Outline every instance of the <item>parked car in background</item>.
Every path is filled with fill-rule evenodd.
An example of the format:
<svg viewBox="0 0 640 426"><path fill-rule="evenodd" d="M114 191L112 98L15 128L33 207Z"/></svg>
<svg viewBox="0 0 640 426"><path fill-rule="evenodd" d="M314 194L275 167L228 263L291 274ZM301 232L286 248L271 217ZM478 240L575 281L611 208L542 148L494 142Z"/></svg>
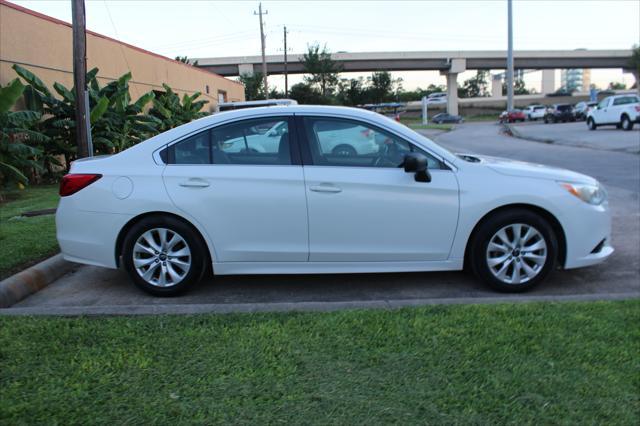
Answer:
<svg viewBox="0 0 640 426"><path fill-rule="evenodd" d="M436 124L451 123L462 123L464 120L461 116L457 115L452 115L448 113L439 113L432 118L431 121Z"/></svg>
<svg viewBox="0 0 640 426"><path fill-rule="evenodd" d="M86 158L72 162L70 172L60 182L60 200L56 214L57 238L65 260L110 268L122 267L139 288L158 296L173 296L196 284L208 270L215 276L245 274L319 274L462 270L466 264L478 278L497 290L519 292L537 285L558 266L570 269L601 263L611 255L611 219L605 190L596 179L576 172L491 157L453 153L403 125L373 112L353 108L310 106L287 106L237 110L209 116L164 132L115 155ZM234 151L224 142L265 127L282 134L268 152ZM345 156L330 149L334 139L355 147L357 155ZM370 139L376 140L377 150L369 153Z"/></svg>
<svg viewBox="0 0 640 426"><path fill-rule="evenodd" d="M441 93L433 93L427 96L427 103L430 104L443 104L447 102L447 94L445 93L439 92Z"/></svg>
<svg viewBox="0 0 640 426"><path fill-rule="evenodd" d="M600 101L597 106L587 113L587 124L590 130L596 130L597 126L608 125L614 125L625 130L632 130L635 123L640 123L640 100L638 96L633 94L620 95L610 96Z"/></svg>
<svg viewBox="0 0 640 426"><path fill-rule="evenodd" d="M568 104L554 104L546 110L544 117L544 123L553 123L575 121L575 117L572 105Z"/></svg>
<svg viewBox="0 0 640 426"><path fill-rule="evenodd" d="M546 107L543 105L531 105L524 109L524 113L526 117L529 121L535 121L539 119L543 119L546 111Z"/></svg>
<svg viewBox="0 0 640 426"><path fill-rule="evenodd" d="M502 123L506 122L511 123L518 122L516 121L524 122L526 118L525 113L519 109L515 109L511 111L504 111L500 114L499 118L499 122Z"/></svg>
<svg viewBox="0 0 640 426"><path fill-rule="evenodd" d="M576 104L574 108L574 113L576 120L585 120L588 112L593 107L597 106L598 102L588 102L584 101Z"/></svg>

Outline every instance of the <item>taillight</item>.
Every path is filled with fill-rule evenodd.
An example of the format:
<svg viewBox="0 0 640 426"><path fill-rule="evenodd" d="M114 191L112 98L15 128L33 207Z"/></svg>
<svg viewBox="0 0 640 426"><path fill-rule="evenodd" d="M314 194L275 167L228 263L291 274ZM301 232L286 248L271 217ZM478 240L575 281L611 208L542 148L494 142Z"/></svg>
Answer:
<svg viewBox="0 0 640 426"><path fill-rule="evenodd" d="M60 184L59 195L63 197L71 195L81 190L102 177L102 174L66 174L62 179Z"/></svg>
<svg viewBox="0 0 640 426"><path fill-rule="evenodd" d="M639 112L640 112L640 105L636 105L635 108L636 111Z"/></svg>

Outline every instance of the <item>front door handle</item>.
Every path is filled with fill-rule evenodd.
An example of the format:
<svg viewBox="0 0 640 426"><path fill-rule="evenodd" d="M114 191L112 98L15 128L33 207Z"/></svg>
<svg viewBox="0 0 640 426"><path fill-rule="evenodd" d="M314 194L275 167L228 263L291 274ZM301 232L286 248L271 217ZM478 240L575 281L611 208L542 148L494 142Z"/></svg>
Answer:
<svg viewBox="0 0 640 426"><path fill-rule="evenodd" d="M202 179L195 178L191 178L191 179L178 183L182 187L203 188L209 187L210 185L208 182Z"/></svg>
<svg viewBox="0 0 640 426"><path fill-rule="evenodd" d="M342 189L336 186L332 185L325 184L321 184L321 185L310 186L309 190L316 192L334 193L338 193L342 191Z"/></svg>

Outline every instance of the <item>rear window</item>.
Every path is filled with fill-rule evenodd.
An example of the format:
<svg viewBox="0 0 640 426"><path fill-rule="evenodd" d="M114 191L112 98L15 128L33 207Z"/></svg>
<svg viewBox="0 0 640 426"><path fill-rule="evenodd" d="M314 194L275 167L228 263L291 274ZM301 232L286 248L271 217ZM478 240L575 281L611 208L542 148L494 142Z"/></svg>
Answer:
<svg viewBox="0 0 640 426"><path fill-rule="evenodd" d="M621 97L614 99L613 104L614 105L623 105L635 103L638 103L639 101L637 96L623 96L625 97Z"/></svg>

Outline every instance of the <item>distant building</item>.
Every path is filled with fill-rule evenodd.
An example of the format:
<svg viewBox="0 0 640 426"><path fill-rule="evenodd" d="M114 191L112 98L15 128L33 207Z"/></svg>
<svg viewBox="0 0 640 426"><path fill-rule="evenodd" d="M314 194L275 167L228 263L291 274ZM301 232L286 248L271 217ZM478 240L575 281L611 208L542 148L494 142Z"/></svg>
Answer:
<svg viewBox="0 0 640 426"><path fill-rule="evenodd" d="M91 31L86 31L87 49L87 69L99 68L98 79L102 85L116 79L130 70L133 77L129 84L131 96L135 100L148 91L160 92L164 91L162 84L166 83L178 94L201 92L201 98L210 101L203 109L214 111L218 102L244 101L244 89L242 84L215 74L154 53ZM67 87L73 87L72 36L72 29L70 24L11 3L4 0L0 0L0 85L4 86L18 76L12 68L13 64L18 64L32 71L52 90L54 82L58 82Z"/></svg>
<svg viewBox="0 0 640 426"><path fill-rule="evenodd" d="M576 91L581 92L588 91L591 83L590 74L590 69L562 69L561 72L561 89L571 92Z"/></svg>

